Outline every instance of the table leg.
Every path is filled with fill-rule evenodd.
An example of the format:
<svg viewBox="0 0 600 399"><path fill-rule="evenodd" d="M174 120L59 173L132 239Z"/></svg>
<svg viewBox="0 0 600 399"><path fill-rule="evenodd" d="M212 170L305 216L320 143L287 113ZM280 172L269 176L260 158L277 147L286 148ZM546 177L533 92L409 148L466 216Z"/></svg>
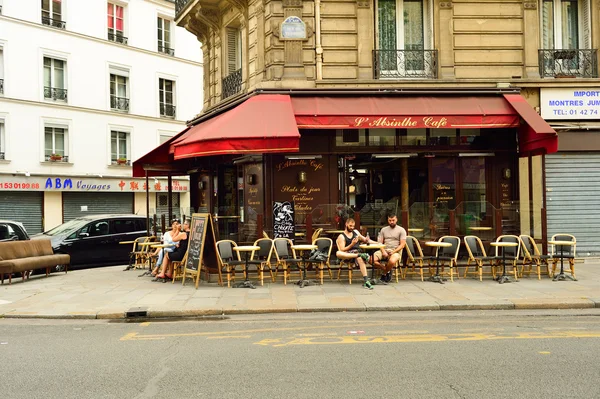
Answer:
<svg viewBox="0 0 600 399"><path fill-rule="evenodd" d="M502 248L502 258L503 270L502 275L497 278L497 281L501 284L505 283L506 282L511 282L510 278L505 274L505 269L506 265L505 260L505 250L506 249Z"/></svg>
<svg viewBox="0 0 600 399"><path fill-rule="evenodd" d="M374 252L371 251L370 256L370 262L372 270L371 271L371 276L370 281L371 285L377 285L377 282L374 275L375 266L374 265Z"/></svg>
<svg viewBox="0 0 600 399"><path fill-rule="evenodd" d="M436 273L434 276L430 276L428 280L428 281L437 282L441 284L444 284L444 280L445 282L447 280L441 276L440 277L439 270L439 250L437 250L436 259Z"/></svg>
<svg viewBox="0 0 600 399"><path fill-rule="evenodd" d="M244 265L245 280L242 282L234 284L234 288L245 288L256 289L256 288L250 280L249 282L248 269L248 262L249 252L246 252L245 264Z"/></svg>
<svg viewBox="0 0 600 399"><path fill-rule="evenodd" d="M563 281L567 279L568 278L573 281L578 281L572 276L571 276L564 274L564 265L563 267L564 259L564 247L565 246L561 245L561 251L560 255L561 261L561 266L560 273L552 279L554 280L552 281Z"/></svg>
<svg viewBox="0 0 600 399"><path fill-rule="evenodd" d="M306 278L307 265L306 264L306 251L302 251L302 257L301 255L302 261L302 278L298 281L295 283L301 287L299 288L303 288L306 286L314 285L318 285L318 284Z"/></svg>

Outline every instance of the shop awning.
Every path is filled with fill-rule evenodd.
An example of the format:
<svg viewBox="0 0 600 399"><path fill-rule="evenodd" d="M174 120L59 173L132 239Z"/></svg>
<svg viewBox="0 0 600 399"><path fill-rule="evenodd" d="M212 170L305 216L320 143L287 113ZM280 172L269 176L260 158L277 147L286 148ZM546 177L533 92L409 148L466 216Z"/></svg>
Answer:
<svg viewBox="0 0 600 399"><path fill-rule="evenodd" d="M202 122L191 128L172 142L169 149L175 160L180 159L215 155L263 153L298 152L300 135L296 123L289 95L267 94L253 96L241 104L215 117Z"/></svg>
<svg viewBox="0 0 600 399"><path fill-rule="evenodd" d="M187 127L182 132L157 147L137 160L133 164L133 177L144 177L146 174L146 167L149 171L148 176L165 176L173 173L169 170L169 165L171 164L170 147L171 143L186 133L191 128Z"/></svg>
<svg viewBox="0 0 600 399"><path fill-rule="evenodd" d="M291 98L298 129L336 129L419 128L519 128L520 153L540 152L551 153L557 151L557 137L554 131L519 94L507 94L502 97L497 95L491 96L455 96L451 95L433 96L362 96L332 97L300 96ZM525 125L520 124L523 119Z"/></svg>

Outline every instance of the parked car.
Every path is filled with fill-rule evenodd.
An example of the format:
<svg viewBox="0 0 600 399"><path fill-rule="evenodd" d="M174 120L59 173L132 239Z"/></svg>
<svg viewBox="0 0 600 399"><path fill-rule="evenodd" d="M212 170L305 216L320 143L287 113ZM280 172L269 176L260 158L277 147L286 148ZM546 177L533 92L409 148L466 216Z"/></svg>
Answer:
<svg viewBox="0 0 600 399"><path fill-rule="evenodd" d="M23 224L19 222L7 220L0 220L0 242L7 241L29 240L30 239Z"/></svg>
<svg viewBox="0 0 600 399"><path fill-rule="evenodd" d="M118 244L123 241L132 241L141 236L147 236L145 216L124 214L126 215L91 215L74 219L45 232L32 236L31 239L45 239L50 238L55 253L63 253L71 255L71 263L70 268L83 268L91 266L124 264L128 263L132 245Z"/></svg>

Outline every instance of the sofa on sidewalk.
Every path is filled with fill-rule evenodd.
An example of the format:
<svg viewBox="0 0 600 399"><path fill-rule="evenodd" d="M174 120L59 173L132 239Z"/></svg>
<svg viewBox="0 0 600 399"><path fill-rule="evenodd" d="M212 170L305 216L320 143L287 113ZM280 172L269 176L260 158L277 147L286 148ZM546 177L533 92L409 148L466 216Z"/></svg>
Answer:
<svg viewBox="0 0 600 399"><path fill-rule="evenodd" d="M9 279L9 284L12 283L12 273L21 273L23 280L29 277L29 271L41 269L46 269L46 276L48 276L51 268L60 265L65 265L65 273L70 263L70 256L65 254L54 254L49 238L48 240L34 240L20 241L0 242L0 280L3 285L5 274L7 274Z"/></svg>

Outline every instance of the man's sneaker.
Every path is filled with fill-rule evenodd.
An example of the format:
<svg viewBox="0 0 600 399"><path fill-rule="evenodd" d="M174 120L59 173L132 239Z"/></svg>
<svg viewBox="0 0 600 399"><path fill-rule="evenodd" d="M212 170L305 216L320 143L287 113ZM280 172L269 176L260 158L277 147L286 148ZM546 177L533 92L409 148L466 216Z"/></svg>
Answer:
<svg viewBox="0 0 600 399"><path fill-rule="evenodd" d="M386 278L386 275L382 275L378 282L380 284L384 285L388 285L388 282Z"/></svg>
<svg viewBox="0 0 600 399"><path fill-rule="evenodd" d="M372 283L371 285L370 281L366 281L363 283L363 287L366 289L372 290L373 288Z"/></svg>
<svg viewBox="0 0 600 399"><path fill-rule="evenodd" d="M392 276L392 272L390 271L385 275L383 277L387 283L391 282Z"/></svg>

